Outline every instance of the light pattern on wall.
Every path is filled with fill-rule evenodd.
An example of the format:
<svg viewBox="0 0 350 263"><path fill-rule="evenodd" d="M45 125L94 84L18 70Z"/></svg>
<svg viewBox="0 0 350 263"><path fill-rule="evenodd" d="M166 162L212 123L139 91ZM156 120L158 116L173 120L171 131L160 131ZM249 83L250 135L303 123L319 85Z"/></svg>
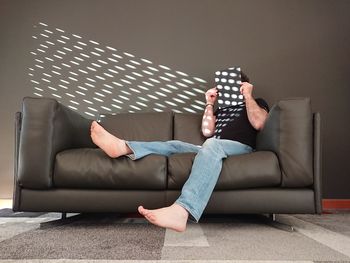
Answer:
<svg viewBox="0 0 350 263"><path fill-rule="evenodd" d="M110 46L103 45L97 41L84 38L77 34L68 32L59 28L52 28L46 24L41 22L34 26L36 33L31 37L36 41L34 50L30 51L33 58L33 64L29 69L30 82L33 86L33 95L40 97L53 97L62 103L88 117L96 117L102 113L132 112L143 111L167 111L197 113L203 112L204 104L204 94L207 89L205 80L171 68L164 65L157 65L148 59L139 57L129 52L123 51Z"/></svg>

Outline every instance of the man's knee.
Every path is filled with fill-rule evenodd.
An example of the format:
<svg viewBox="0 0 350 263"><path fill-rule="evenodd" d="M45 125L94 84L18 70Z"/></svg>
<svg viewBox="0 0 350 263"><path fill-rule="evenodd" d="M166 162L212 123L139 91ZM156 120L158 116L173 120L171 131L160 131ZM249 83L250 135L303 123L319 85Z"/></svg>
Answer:
<svg viewBox="0 0 350 263"><path fill-rule="evenodd" d="M220 146L219 142L218 144L218 139L217 139L213 137L208 139L207 139L202 146L204 148L216 148Z"/></svg>
<svg viewBox="0 0 350 263"><path fill-rule="evenodd" d="M222 158L226 156L225 152L224 152L221 144L219 139L213 138L208 138L204 143L202 147L202 150L211 152L217 156L221 156Z"/></svg>

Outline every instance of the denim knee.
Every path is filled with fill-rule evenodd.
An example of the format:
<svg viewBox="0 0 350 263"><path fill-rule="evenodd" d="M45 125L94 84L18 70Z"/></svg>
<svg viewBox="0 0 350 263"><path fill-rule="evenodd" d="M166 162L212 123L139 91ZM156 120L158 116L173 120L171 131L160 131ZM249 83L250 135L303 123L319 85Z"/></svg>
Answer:
<svg viewBox="0 0 350 263"><path fill-rule="evenodd" d="M203 143L202 148L203 150L207 150L212 152L225 154L223 150L222 145L220 143L219 139L215 138L209 138Z"/></svg>
<svg viewBox="0 0 350 263"><path fill-rule="evenodd" d="M213 137L208 139L203 143L202 147L205 148L216 148L220 147L220 143L219 143L217 138L213 138Z"/></svg>

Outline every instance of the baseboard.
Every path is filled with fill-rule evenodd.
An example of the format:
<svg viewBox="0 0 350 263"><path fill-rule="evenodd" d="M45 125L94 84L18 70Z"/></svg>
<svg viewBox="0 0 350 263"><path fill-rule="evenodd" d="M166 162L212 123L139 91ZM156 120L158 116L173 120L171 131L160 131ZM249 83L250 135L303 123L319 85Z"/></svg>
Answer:
<svg viewBox="0 0 350 263"><path fill-rule="evenodd" d="M350 210L350 199L322 199L323 210Z"/></svg>

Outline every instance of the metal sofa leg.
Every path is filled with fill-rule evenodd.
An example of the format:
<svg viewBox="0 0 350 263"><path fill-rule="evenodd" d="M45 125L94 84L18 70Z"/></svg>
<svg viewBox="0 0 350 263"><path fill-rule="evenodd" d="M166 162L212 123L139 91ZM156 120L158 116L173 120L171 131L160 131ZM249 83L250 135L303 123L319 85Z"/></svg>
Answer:
<svg viewBox="0 0 350 263"><path fill-rule="evenodd" d="M72 223L73 222L82 218L85 215L80 214L73 216L67 217L67 213L66 212L62 212L61 214L61 218L60 218L53 220L45 222L40 223L40 227L41 229L48 228L56 226L58 226Z"/></svg>
<svg viewBox="0 0 350 263"><path fill-rule="evenodd" d="M268 214L268 217L264 217L266 218L265 220L266 224L275 228L289 232L291 232L295 231L294 227L290 225L280 222L278 222L276 218L276 214Z"/></svg>

